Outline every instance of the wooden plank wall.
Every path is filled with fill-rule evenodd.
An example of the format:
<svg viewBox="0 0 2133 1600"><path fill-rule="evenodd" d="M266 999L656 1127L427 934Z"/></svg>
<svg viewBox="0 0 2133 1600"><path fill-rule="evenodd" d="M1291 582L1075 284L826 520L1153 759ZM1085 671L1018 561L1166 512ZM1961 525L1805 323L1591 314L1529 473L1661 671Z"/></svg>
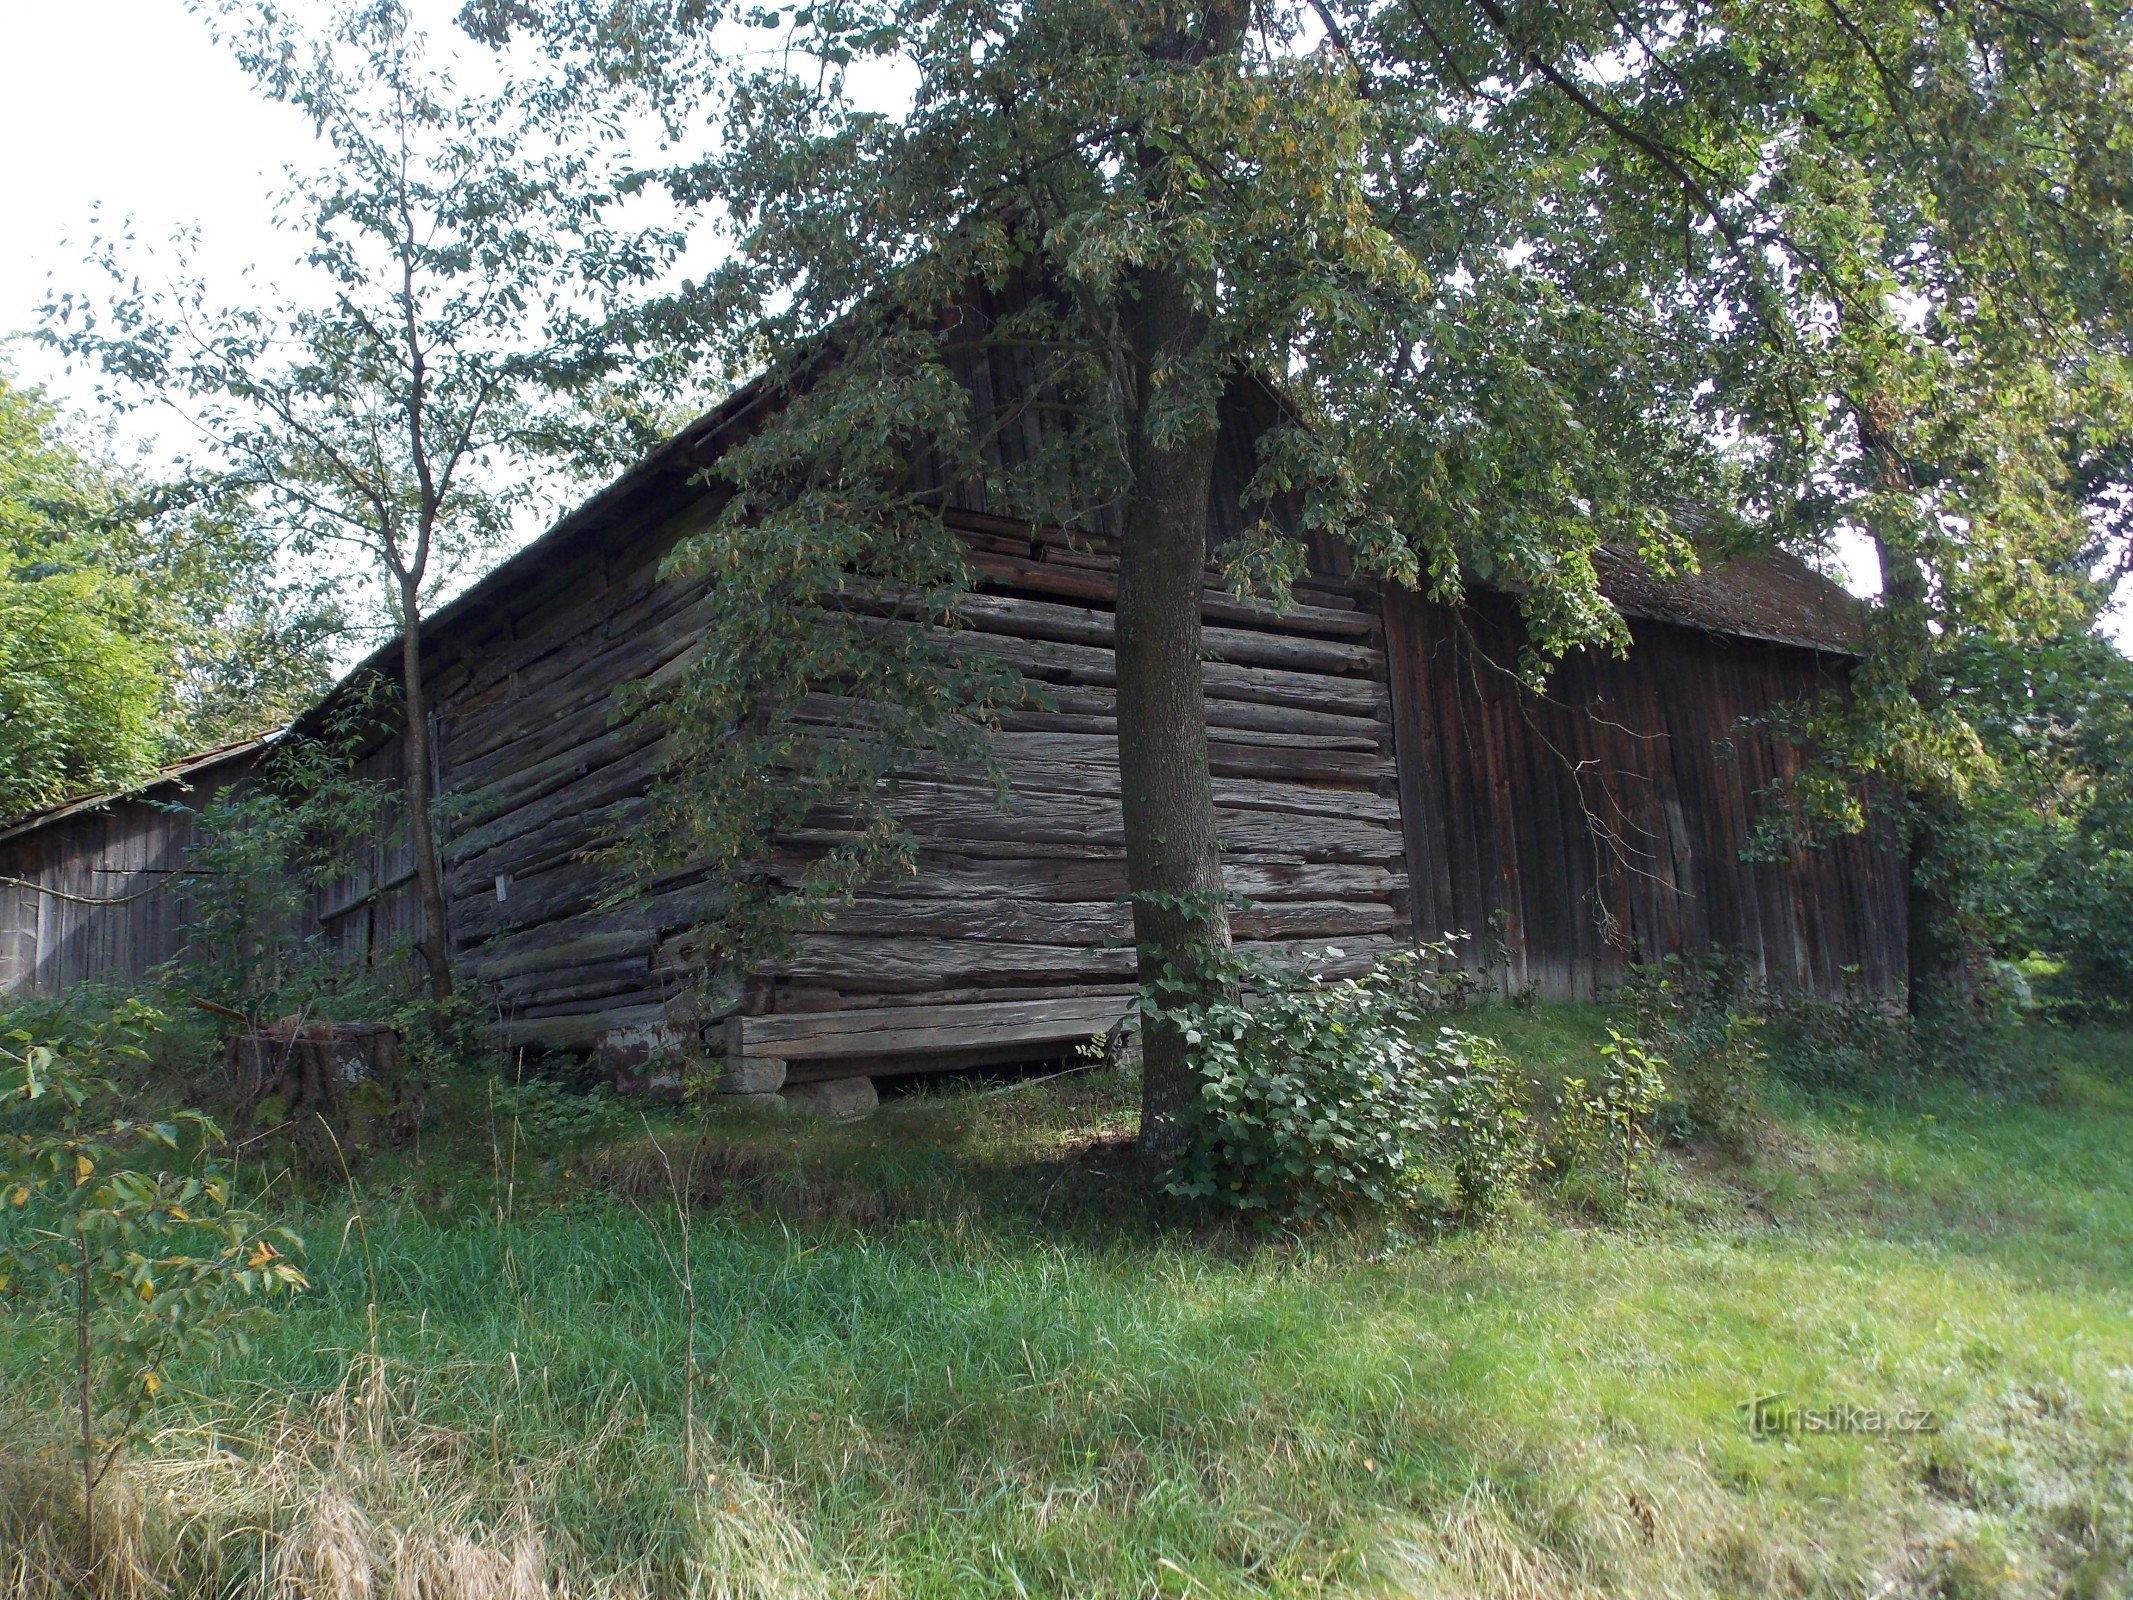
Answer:
<svg viewBox="0 0 2133 1600"><path fill-rule="evenodd" d="M1585 998L1619 977L1630 960L1720 947L1740 952L1754 977L1778 987L1816 993L1898 993L1904 985L1905 861L1884 839L1852 837L1775 862L1742 861L1764 789L1798 762L1798 750L1745 722L1840 684L1849 665L1841 658L1640 620L1626 660L1584 652L1565 660L1539 695L1514 677L1523 632L1511 601L1484 596L1459 611L1395 592L1387 603L1416 933L1462 930L1473 939L1471 961L1514 989L1530 986L1545 997Z"/></svg>
<svg viewBox="0 0 2133 1600"><path fill-rule="evenodd" d="M1072 998L1128 992L1134 972L1115 741L1114 556L1055 538L966 531L984 582L965 607L962 647L1008 661L1044 690L1052 705L1009 714L994 747L1012 796L1004 811L980 774L911 775L890 801L922 847L912 876L875 886L769 974L776 1013ZM1238 602L1209 580L1205 644L1211 762L1228 889L1250 903L1233 920L1241 947L1276 961L1339 947L1335 970L1355 970L1397 941L1408 919L1383 628L1370 591L1326 578L1299 584L1296 604L1279 612Z"/></svg>
<svg viewBox="0 0 2133 1600"><path fill-rule="evenodd" d="M0 993L52 994L85 982L121 982L138 977L182 951L188 936L190 908L178 882L196 834L191 811L164 809L171 800L192 808L253 769L247 756L202 774L192 786L160 785L146 798L129 798L74 813L0 843L0 875L41 885L46 892L0 883Z"/></svg>
<svg viewBox="0 0 2133 1600"><path fill-rule="evenodd" d="M312 902L311 923L326 946L344 959L357 963L408 960L421 931L421 908L405 811L405 749L398 728L386 727L377 742L355 759L350 775L356 782L380 785L385 794L374 831L343 846L340 875L319 888Z"/></svg>
<svg viewBox="0 0 2133 1600"><path fill-rule="evenodd" d="M639 821L665 746L655 724L623 717L625 698L639 682L666 683L686 667L705 619L702 588L661 582L656 568L674 542L716 510L715 495L702 492L612 529L585 557L550 572L469 618L437 680L439 785L445 817L443 850L454 947L463 972L484 994L509 1038L583 1048L601 1026L653 1014L681 980L657 960L663 942L696 922L707 892L701 874L679 873L651 884L646 895L616 908L604 904L621 886L617 868L597 855Z"/></svg>

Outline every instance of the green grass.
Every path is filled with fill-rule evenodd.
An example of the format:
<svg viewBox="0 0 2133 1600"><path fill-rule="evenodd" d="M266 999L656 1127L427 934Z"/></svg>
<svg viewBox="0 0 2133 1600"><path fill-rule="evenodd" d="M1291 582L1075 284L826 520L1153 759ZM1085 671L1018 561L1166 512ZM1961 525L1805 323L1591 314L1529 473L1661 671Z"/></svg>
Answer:
<svg viewBox="0 0 2133 1600"><path fill-rule="evenodd" d="M586 1141L558 1115L489 1127L486 1095L443 1109L420 1150L384 1155L357 1177L360 1222L328 1191L303 1201L314 1287L250 1353L205 1361L128 1480L134 1561L190 1588L252 1593L263 1561L308 1596L356 1596L363 1564L439 1595L569 1593L975 1596L2124 1595L2133 1530L2133 1039L2039 1032L2022 1044L2057 1077L2052 1096L2010 1104L1943 1087L1885 1104L1772 1093L1770 1137L1748 1158L1679 1153L1628 1224L1601 1224L1547 1197L1489 1231L1430 1241L1372 1229L1268 1239L1147 1214L1127 1177L1128 1087L1105 1077L906 1103L848 1129L671 1121L656 1130L699 1189L690 1254L699 1302L698 1482L683 1481L679 1235L664 1168L641 1127ZM12 1468L0 1462L0 1551L35 1499L37 1414L52 1395L35 1325L0 1323L0 1382L23 1396ZM1739 1407L1760 1395L1935 1412L1938 1433L1751 1438ZM1541 1007L1482 1019L1544 1078L1588 1056L1599 1013Z"/></svg>

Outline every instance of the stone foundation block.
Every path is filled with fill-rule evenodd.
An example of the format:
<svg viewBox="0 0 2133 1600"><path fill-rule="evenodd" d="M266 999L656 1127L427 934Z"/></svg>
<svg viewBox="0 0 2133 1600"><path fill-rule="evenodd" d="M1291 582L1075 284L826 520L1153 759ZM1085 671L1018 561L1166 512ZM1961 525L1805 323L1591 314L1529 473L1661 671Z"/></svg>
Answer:
<svg viewBox="0 0 2133 1600"><path fill-rule="evenodd" d="M852 1077L812 1082L786 1087L781 1096L792 1110L835 1120L852 1120L866 1116L879 1106L879 1097L871 1079L866 1077Z"/></svg>

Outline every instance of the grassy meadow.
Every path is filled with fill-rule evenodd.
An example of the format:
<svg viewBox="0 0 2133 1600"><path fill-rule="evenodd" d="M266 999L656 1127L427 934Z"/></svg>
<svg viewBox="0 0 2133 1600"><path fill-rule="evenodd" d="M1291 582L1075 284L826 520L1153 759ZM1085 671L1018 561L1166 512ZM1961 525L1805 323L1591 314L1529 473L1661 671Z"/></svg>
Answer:
<svg viewBox="0 0 2133 1600"><path fill-rule="evenodd" d="M1949 1085L1865 1100L1773 1089L1765 1131L1748 1150L1676 1149L1628 1216L1596 1214L1539 1184L1520 1215L1438 1239L1374 1227L1275 1237L1154 1213L1136 1198L1129 1157L1133 1085L1107 1074L917 1095L847 1127L606 1110L561 1094L464 1085L441 1097L417 1143L358 1166L350 1184L253 1174L296 1213L313 1287L250 1347L196 1362L119 1483L106 1532L120 1591L339 1599L564 1595L1027 1597L1361 1595L1546 1600L1578 1596L2123 1597L2133 1563L2133 1036L2032 1029L2021 1042L2045 1091L2007 1102ZM63 1593L48 1547L70 1536L59 1378L37 1325L20 1315L0 1327L0 1597ZM1480 1018L1538 1076L1581 1067L1602 1027L1599 1012L1544 1008ZM1788 1405L1930 1412L1930 1431L1753 1434L1743 1405L1761 1395ZM685 1385L692 1298L696 1383Z"/></svg>

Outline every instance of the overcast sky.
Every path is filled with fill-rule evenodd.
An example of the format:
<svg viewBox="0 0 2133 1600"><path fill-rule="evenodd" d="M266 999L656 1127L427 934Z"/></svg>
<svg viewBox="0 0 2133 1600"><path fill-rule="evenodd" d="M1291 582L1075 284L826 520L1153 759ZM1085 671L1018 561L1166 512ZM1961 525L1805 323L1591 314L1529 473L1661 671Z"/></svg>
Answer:
<svg viewBox="0 0 2133 1600"><path fill-rule="evenodd" d="M322 149L301 114L263 99L185 0L0 0L0 148L10 153L0 178L0 364L94 422L114 420L98 405L92 373L68 370L55 354L24 335L53 288L101 288L102 276L83 265L91 237L128 231L138 246L127 253L152 271L174 233L188 230L187 261L213 294L238 295L241 278L305 291L293 238L272 225L272 197L284 184L285 167L314 165ZM119 452L144 451L152 461L170 461L190 444L176 418L150 409L116 420ZM459 36L449 25L455 0L420 0L437 42L449 48ZM482 47L462 44L469 79L489 66ZM521 541L542 531L537 521L514 532ZM368 646L351 640L351 659Z"/></svg>
<svg viewBox="0 0 2133 1600"><path fill-rule="evenodd" d="M0 175L0 328L14 333L30 326L49 287L90 282L80 264L99 204L111 226L130 216L141 239L161 241L182 225L200 229L197 263L212 281L289 253L270 225L268 197L283 163L306 152L308 132L295 112L265 103L181 0L0 0L0 147L9 153ZM66 379L48 354L17 341L8 348L6 362L22 378L48 382L64 400L86 403L87 384Z"/></svg>

